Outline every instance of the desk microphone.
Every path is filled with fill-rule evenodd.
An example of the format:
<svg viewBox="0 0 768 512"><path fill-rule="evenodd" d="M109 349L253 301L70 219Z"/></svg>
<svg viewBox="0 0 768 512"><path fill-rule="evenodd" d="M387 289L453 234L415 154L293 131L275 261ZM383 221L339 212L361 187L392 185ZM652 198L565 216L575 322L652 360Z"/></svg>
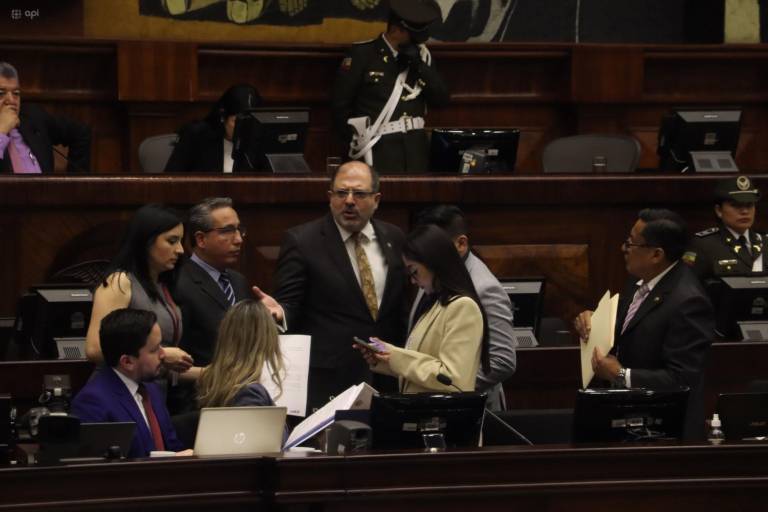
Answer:
<svg viewBox="0 0 768 512"><path fill-rule="evenodd" d="M525 444L533 446L533 443L526 437L512 426L486 407L484 407L484 413L488 414L495 419L515 435L520 440L524 442ZM439 372L435 378L442 384L447 386L451 386L460 392L466 392L452 383L452 379L448 376Z"/></svg>

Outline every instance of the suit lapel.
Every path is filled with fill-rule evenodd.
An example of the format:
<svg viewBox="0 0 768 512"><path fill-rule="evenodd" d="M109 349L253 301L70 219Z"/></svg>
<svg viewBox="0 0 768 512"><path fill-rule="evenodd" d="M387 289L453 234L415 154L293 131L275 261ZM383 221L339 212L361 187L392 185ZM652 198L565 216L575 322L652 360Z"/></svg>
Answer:
<svg viewBox="0 0 768 512"><path fill-rule="evenodd" d="M662 304L666 296L673 288L678 279L678 275L680 268L678 263L675 267L668 272L654 287L642 303L634 316L630 321L624 333L628 332L632 329L646 316L657 307Z"/></svg>
<svg viewBox="0 0 768 512"><path fill-rule="evenodd" d="M409 313L408 322L407 332L411 332L413 328L414 318L416 312L418 307L419 303L424 295L424 290L421 288L419 288Z"/></svg>
<svg viewBox="0 0 768 512"><path fill-rule="evenodd" d="M220 287L205 270L192 260L188 260L184 263L189 266L190 276L193 281L205 294L209 296L225 310L229 308L230 305Z"/></svg>
<svg viewBox="0 0 768 512"><path fill-rule="evenodd" d="M106 368L102 370L111 373L108 378L109 386L115 397L117 402L131 418L135 422L138 434L144 445L152 447L154 444L151 434L144 418L134 398L130 394L126 386L114 372L112 368Z"/></svg>
<svg viewBox="0 0 768 512"><path fill-rule="evenodd" d="M346 282L351 292L355 297L360 306L370 315L362 290L356 277L347 250L340 233L331 215L327 215L323 230L323 235L325 242L326 250L339 272Z"/></svg>
<svg viewBox="0 0 768 512"><path fill-rule="evenodd" d="M403 285L393 281L398 278L396 273L391 270L403 262L399 261L400 256L395 253L391 240L387 237L379 223L372 219L373 228L376 234L377 240L384 256L387 266L386 276L381 304L379 310L383 310L385 305L393 292L397 287Z"/></svg>

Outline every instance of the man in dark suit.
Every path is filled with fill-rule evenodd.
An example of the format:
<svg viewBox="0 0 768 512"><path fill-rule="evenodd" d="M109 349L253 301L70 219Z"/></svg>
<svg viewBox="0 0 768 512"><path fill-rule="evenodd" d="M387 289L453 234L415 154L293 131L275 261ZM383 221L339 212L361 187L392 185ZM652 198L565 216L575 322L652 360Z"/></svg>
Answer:
<svg viewBox="0 0 768 512"><path fill-rule="evenodd" d="M90 170L90 130L86 126L63 117L52 116L37 106L26 104L23 110L21 104L21 93L18 74L15 68L8 63L0 62L0 173L30 174L51 173L54 169L53 145L61 144L69 147L67 172L86 172Z"/></svg>
<svg viewBox="0 0 768 512"><path fill-rule="evenodd" d="M647 209L640 212L639 217L622 247L627 270L633 278L621 295L617 315L614 347L608 355L604 355L596 348L591 362L596 376L618 387L666 390L684 386L690 387L684 439L703 439L704 431L702 378L714 330L714 314L712 306L696 275L680 261L687 243L686 229L681 217L668 210ZM584 340L589 334L591 311L584 311L576 320L576 328Z"/></svg>
<svg viewBox="0 0 768 512"><path fill-rule="evenodd" d="M230 306L241 299L254 297L245 277L233 269L238 263L245 233L231 199L224 198L207 198L190 209L187 229L192 247L192 256L182 263L173 296L182 311L183 330L180 346L190 354L198 367L208 366L212 360L219 325L223 316ZM174 413L184 412L195 407L194 383L183 381L169 391L169 406Z"/></svg>
<svg viewBox="0 0 768 512"><path fill-rule="evenodd" d="M133 442L128 453L129 457L146 457L154 450L180 451L184 448L177 437L158 386L151 382L159 373L164 355L161 343L161 332L154 312L135 309L118 309L107 315L102 321L100 329L101 348L107 367L100 370L74 398L71 413L84 422L134 422L136 426Z"/></svg>
<svg viewBox="0 0 768 512"><path fill-rule="evenodd" d="M401 254L405 236L397 226L371 219L381 200L378 174L365 163L354 161L341 165L332 178L328 194L331 210L329 215L291 229L287 232L281 248L276 275L277 286L274 298L258 293L279 321L284 321L288 332L312 335L310 363L308 409L317 408L351 385L370 380L370 372L366 363L352 347L353 335L365 339L374 336L399 345L404 343L406 316L404 294L406 279Z"/></svg>

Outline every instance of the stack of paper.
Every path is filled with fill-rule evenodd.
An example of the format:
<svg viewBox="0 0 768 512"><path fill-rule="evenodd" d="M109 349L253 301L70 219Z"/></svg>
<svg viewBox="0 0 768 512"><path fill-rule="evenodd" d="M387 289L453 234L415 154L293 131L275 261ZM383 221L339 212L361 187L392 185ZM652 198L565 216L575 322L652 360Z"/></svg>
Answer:
<svg viewBox="0 0 768 512"><path fill-rule="evenodd" d="M352 386L303 421L293 429L284 447L286 450L298 445L320 432L334 422L336 410L369 409L372 396L379 393L365 382Z"/></svg>
<svg viewBox="0 0 768 512"><path fill-rule="evenodd" d="M610 291L606 291L599 303L597 308L593 313L591 317L591 326L590 335L586 343L581 343L581 352L582 388L586 388L594 376L591 361L594 350L597 346L603 355L607 355L613 346L619 294L610 297Z"/></svg>
<svg viewBox="0 0 768 512"><path fill-rule="evenodd" d="M271 367L267 366L263 371L261 381L262 385L266 388L276 405L286 407L289 415L304 417L306 413L311 337L306 335L281 335L279 339L281 352L283 357L284 370L281 376L282 382L282 393L269 376L273 373Z"/></svg>

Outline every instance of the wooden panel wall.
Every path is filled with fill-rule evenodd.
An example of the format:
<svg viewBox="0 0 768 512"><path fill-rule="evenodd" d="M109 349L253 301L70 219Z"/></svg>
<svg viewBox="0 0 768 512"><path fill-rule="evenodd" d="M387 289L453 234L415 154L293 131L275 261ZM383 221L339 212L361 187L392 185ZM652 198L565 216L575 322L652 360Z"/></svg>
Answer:
<svg viewBox="0 0 768 512"><path fill-rule="evenodd" d="M655 205L672 206L685 216L693 229L700 229L712 223L711 192L716 176L678 176L670 177L628 176L550 177L384 177L382 184L383 201L377 216L408 230L414 213L428 205L442 202L460 204L469 217L471 241L496 273L503 276L544 275L548 278L545 314L567 319L585 307L591 307L607 287L619 292L626 278L620 247L641 208ZM17 294L68 265L87 260L113 257L123 229L135 209L148 202L163 202L183 210L206 196L231 196L248 231L240 268L254 284L273 290L273 276L278 250L286 229L326 214L326 178L153 177L0 177L0 237L13 249L0 252L0 275L5 291L0 296L0 316L13 316ZM766 180L757 180L758 186L766 186Z"/></svg>
<svg viewBox="0 0 768 512"><path fill-rule="evenodd" d="M675 106L740 106L745 110L737 162L742 169L758 172L768 169L768 120L768 48L757 45L680 46L539 44L434 44L434 60L454 94L449 106L429 111L429 127L517 127L522 133L516 172L537 175L544 146L557 137L578 133L628 133L642 141L641 168L656 167L656 132L663 113ZM228 85L250 81L258 87L269 106L310 108L310 135L306 153L313 171L323 173L328 156L342 156L344 149L332 132L328 105L335 74L345 48L338 45L306 45L239 43L204 44L143 41L31 40L0 37L0 53L20 70L25 101L37 101L52 111L80 119L94 127L93 162L97 173L139 172L137 146L145 137L174 131L185 122L201 118Z"/></svg>

